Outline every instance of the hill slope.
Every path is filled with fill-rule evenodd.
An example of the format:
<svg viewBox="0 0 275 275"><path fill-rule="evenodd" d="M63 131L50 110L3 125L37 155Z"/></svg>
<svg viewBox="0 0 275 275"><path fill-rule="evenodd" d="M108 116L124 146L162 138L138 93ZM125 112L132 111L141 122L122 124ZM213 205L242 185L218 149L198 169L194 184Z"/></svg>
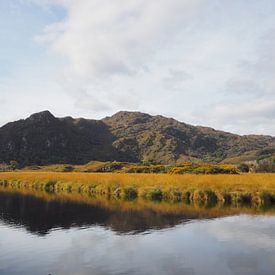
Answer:
<svg viewBox="0 0 275 275"><path fill-rule="evenodd" d="M112 160L135 162L146 160L164 163L170 163L189 160L198 161L219 162L242 157L248 155L252 158L258 154L259 150L267 148L275 148L275 138L270 136L262 136L252 135L242 136L215 130L211 128L189 125L170 118L155 116L137 112L120 112L112 116L100 120L74 119L70 117L62 118L56 118L48 111L31 115L28 119L9 123L0 128L0 162L8 162L15 159L22 165L58 163L85 163L91 160L99 160L103 161Z"/></svg>

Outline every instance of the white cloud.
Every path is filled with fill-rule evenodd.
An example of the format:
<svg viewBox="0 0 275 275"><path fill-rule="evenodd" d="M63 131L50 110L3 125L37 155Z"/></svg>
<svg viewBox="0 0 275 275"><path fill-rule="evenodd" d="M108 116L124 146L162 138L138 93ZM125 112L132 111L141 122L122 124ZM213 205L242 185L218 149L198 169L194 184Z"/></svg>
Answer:
<svg viewBox="0 0 275 275"><path fill-rule="evenodd" d="M203 0L189 1L175 0L171 2L166 0L156 1L127 1L123 0L115 1L84 1L51 1L51 3L60 4L67 10L67 17L62 21L46 26L44 33L36 37L36 41L49 45L54 52L68 59L70 66L63 70L63 75L59 81L64 87L75 99L76 103L75 107L79 109L91 110L90 114L100 115L107 111L111 113L120 109L129 109L134 110L140 108L140 101L144 111L154 112L154 110L146 107L150 101L156 99L156 94L160 99L165 92L162 88L160 71L158 64L163 58L161 52L168 51L171 46L175 45L179 35L183 33L188 25L188 21L198 9ZM169 74L177 70L169 68L169 60L167 65L163 66L164 75ZM180 65L178 71L182 70Z"/></svg>
<svg viewBox="0 0 275 275"><path fill-rule="evenodd" d="M217 240L225 242L231 242L242 244L252 248L263 249L275 249L275 244L272 240L274 239L274 217L257 216L253 216L243 215L244 216L229 217L222 219L221 222L219 220L209 223L207 230L210 234L214 236Z"/></svg>
<svg viewBox="0 0 275 275"><path fill-rule="evenodd" d="M45 26L44 31L38 35L34 34L35 40L51 51L58 61L61 56L62 61L55 79L49 79L45 76L44 82L57 81L61 92L65 91L74 103L72 112L80 116L98 118L122 109L135 110L172 116L185 122L204 125L240 133L262 133L275 134L274 119L275 57L274 45L275 41L274 20L275 4L272 0L254 1L248 4L246 0L235 1L189 0L69 0L19 0L23 3L36 4L53 11L58 6L65 10L59 20ZM59 109L64 110L62 102Z"/></svg>
<svg viewBox="0 0 275 275"><path fill-rule="evenodd" d="M83 76L99 75L105 77L120 74L132 74L144 70L144 66L149 64L152 60L157 51L167 44L174 43L171 39L174 39L180 30L185 28L186 21L192 14L195 10L195 7L203 0L196 0L191 2L186 0L179 0L169 1L165 0L151 1L142 0L136 1L116 0L118 1L102 0L89 0L75 1L56 1L65 7L68 13L67 17L64 21L47 26L43 35L37 39L49 43L53 50L69 58L73 72Z"/></svg>
<svg viewBox="0 0 275 275"><path fill-rule="evenodd" d="M230 132L236 132L242 134L252 133L257 134L263 134L270 135L275 132L275 99L267 99L269 98L260 99L256 97L255 99L251 100L242 99L238 102L229 102L225 104L222 102L219 104L203 110L201 110L194 114L193 113L194 117L201 117L205 120L209 121L211 125L213 125L218 129L223 129ZM203 120L199 121L202 122Z"/></svg>

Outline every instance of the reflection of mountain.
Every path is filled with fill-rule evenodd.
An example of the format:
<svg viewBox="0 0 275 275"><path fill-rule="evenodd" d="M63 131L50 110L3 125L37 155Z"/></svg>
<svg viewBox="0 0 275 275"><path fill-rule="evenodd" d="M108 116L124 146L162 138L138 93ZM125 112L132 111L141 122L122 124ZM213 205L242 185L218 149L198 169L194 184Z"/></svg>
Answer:
<svg viewBox="0 0 275 275"><path fill-rule="evenodd" d="M9 224L14 224L25 227L29 231L40 235L44 235L54 228L60 228L67 229L78 226L101 225L111 229L119 233L136 233L143 232L150 229L159 229L174 226L186 220L182 215L161 214L151 210L138 211L122 211L106 209L93 205L77 203L66 201L47 201L32 196L15 193L0 193L0 220Z"/></svg>

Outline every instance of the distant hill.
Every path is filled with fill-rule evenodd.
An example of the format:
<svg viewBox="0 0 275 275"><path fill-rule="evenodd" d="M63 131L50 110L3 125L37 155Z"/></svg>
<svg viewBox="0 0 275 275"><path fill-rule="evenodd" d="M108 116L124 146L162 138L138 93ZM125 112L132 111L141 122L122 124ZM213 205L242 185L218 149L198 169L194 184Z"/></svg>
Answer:
<svg viewBox="0 0 275 275"><path fill-rule="evenodd" d="M0 128L0 162L9 162L15 159L22 166L36 164L40 165L56 163L66 163L79 164L86 163L92 160L107 161L115 160L119 161L136 162L146 161L166 164L185 161L224 162L237 162L245 160L253 160L263 152L273 151L275 147L275 138L270 136L256 135L248 135L242 136L221 131L206 127L188 125L171 118L160 116L154 116L138 112L119 112L112 116L101 120L75 119L71 117L57 118L48 111L44 111L32 115L27 119L9 123Z"/></svg>

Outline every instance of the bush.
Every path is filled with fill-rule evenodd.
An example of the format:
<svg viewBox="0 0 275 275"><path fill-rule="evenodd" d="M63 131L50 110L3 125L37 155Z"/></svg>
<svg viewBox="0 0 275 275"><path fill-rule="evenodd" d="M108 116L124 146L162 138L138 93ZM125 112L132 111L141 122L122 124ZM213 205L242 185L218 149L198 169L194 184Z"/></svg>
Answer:
<svg viewBox="0 0 275 275"><path fill-rule="evenodd" d="M154 201L161 201L163 196L163 194L161 190L159 189L154 189L150 191L146 196L148 198Z"/></svg>
<svg viewBox="0 0 275 275"><path fill-rule="evenodd" d="M17 161L13 160L11 162L10 160L10 165L9 165L11 170L15 170L19 168L19 165Z"/></svg>
<svg viewBox="0 0 275 275"><path fill-rule="evenodd" d="M127 200L132 200L137 198L138 194L137 189L133 187L126 187L124 190L124 198Z"/></svg>
<svg viewBox="0 0 275 275"><path fill-rule="evenodd" d="M270 159L266 159L259 161L255 169L256 172L260 172L273 173L275 172L275 166L274 159L272 158L268 158Z"/></svg>
<svg viewBox="0 0 275 275"><path fill-rule="evenodd" d="M240 172L245 173L249 172L249 169L250 171L249 165L245 164L246 163L242 163L240 164L239 164L237 168Z"/></svg>
<svg viewBox="0 0 275 275"><path fill-rule="evenodd" d="M236 167L232 165L220 165L206 164L184 163L182 164L178 164L170 170L171 175L172 174L184 174L188 173L197 174L238 174Z"/></svg>
<svg viewBox="0 0 275 275"><path fill-rule="evenodd" d="M154 165L150 166L133 166L125 169L124 172L129 173L165 173L167 172L169 168L168 166L160 165Z"/></svg>
<svg viewBox="0 0 275 275"><path fill-rule="evenodd" d="M74 167L70 165L68 165L63 168L63 172L70 172L74 171Z"/></svg>
<svg viewBox="0 0 275 275"><path fill-rule="evenodd" d="M45 189L46 192L54 192L55 186L57 182L53 180L49 180L45 185L44 189Z"/></svg>

